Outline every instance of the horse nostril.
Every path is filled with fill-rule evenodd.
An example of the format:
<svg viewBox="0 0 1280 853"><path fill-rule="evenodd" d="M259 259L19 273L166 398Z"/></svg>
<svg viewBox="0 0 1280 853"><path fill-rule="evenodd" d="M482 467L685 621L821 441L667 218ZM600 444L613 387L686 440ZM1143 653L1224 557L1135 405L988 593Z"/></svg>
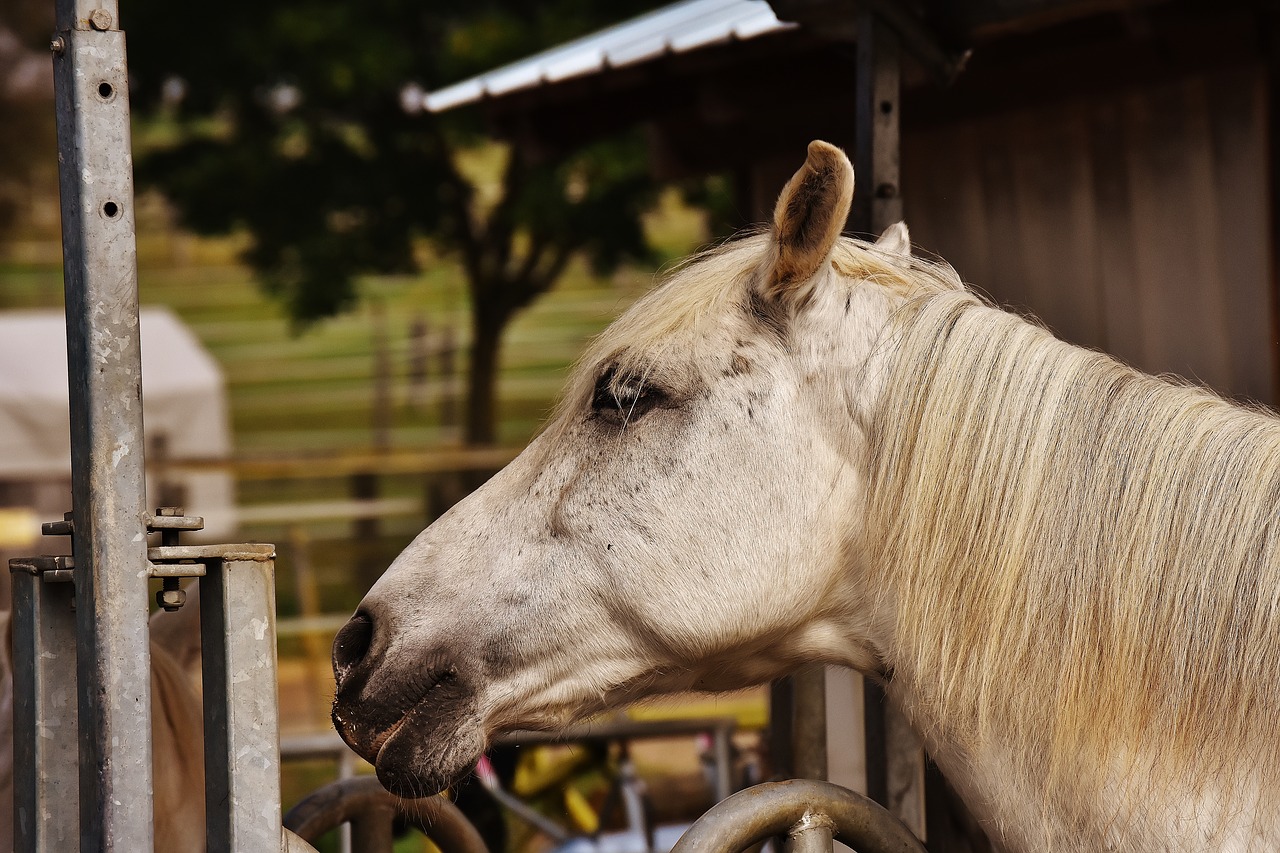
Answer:
<svg viewBox="0 0 1280 853"><path fill-rule="evenodd" d="M335 637L332 652L333 664L337 680L340 684L352 669L361 663L368 651L373 637L373 621L367 614L358 612L341 628Z"/></svg>

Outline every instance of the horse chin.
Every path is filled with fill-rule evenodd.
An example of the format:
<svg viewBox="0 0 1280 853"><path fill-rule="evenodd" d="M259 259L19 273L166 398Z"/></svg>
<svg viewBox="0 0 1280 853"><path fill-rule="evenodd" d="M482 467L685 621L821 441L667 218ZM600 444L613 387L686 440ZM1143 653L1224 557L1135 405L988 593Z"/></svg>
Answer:
<svg viewBox="0 0 1280 853"><path fill-rule="evenodd" d="M453 676L414 681L408 678L398 679L375 690L364 689L377 695L381 701L373 701L353 691L340 690L335 700L332 717L337 732L358 755L374 765L380 782L393 793L407 797L429 796L443 790L463 776L479 759L486 743L477 708L476 694L461 680Z"/></svg>
<svg viewBox="0 0 1280 853"><path fill-rule="evenodd" d="M413 798L435 794L457 783L472 769L483 753L485 745L484 735L473 714L460 708L442 717L438 709L419 706L408 713L383 740L373 761L379 781L392 793L402 797Z"/></svg>

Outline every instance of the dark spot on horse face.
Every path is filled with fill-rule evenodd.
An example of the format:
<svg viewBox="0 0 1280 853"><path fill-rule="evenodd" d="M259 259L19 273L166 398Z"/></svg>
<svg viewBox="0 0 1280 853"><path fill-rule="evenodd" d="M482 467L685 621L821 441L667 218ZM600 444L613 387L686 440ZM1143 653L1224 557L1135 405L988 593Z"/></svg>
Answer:
<svg viewBox="0 0 1280 853"><path fill-rule="evenodd" d="M551 538L556 539L565 538L569 536L571 532L569 526L566 521L562 510L558 506L552 513L548 523L548 531Z"/></svg>
<svg viewBox="0 0 1280 853"><path fill-rule="evenodd" d="M747 309L748 314L756 323L780 342L786 342L788 319L785 309L778 301L766 299L760 292L753 290L749 293Z"/></svg>
<svg viewBox="0 0 1280 853"><path fill-rule="evenodd" d="M487 668L492 672L502 672L506 670L515 658L516 645L509 632L503 631L492 636L485 642L482 652L482 659Z"/></svg>
<svg viewBox="0 0 1280 853"><path fill-rule="evenodd" d="M525 608L530 602L531 596L527 590L519 589L506 592L499 596L499 605L515 609Z"/></svg>
<svg viewBox="0 0 1280 853"><path fill-rule="evenodd" d="M751 362L739 352L735 352L732 356L728 367L724 372L725 377L739 376L747 374L751 371Z"/></svg>
<svg viewBox="0 0 1280 853"><path fill-rule="evenodd" d="M787 316L779 303L768 299L757 290L753 290L748 294L747 311L748 317L761 329L781 342L785 340L787 332Z"/></svg>

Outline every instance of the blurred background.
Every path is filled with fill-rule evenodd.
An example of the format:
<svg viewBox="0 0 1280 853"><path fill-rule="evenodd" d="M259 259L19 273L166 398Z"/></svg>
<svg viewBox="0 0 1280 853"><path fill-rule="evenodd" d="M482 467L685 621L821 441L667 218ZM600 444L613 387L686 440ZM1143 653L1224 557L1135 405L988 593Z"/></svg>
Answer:
<svg viewBox="0 0 1280 853"><path fill-rule="evenodd" d="M663 265L764 218L813 137L854 149L855 3L826 0L694 0L669 5L631 0L435 0L226 0L216 5L126 0L120 10L129 48L150 495L207 518L207 540L276 542L282 727L296 745L329 731L329 643L367 588L418 531L517 453L538 429L583 343L651 285ZM1238 398L1274 404L1278 394L1275 235L1279 16L1274 2L1171 0L922 0L893 5L907 30L902 86L901 196L917 247L940 254L997 301L1034 312L1067 339L1113 352L1147 371L1180 373ZM51 62L52 1L6 0L0 25L0 557L46 549L38 525L70 509L61 262ZM717 737L731 730L730 769L734 782L769 775L764 691L672 702L634 711L633 718L686 720L680 733L513 756L498 777L574 833L627 824L625 772L646 778L657 822L682 822L703 812L715 788ZM351 763L321 742L288 764L285 806ZM518 850L552 843L507 809L499 845Z"/></svg>

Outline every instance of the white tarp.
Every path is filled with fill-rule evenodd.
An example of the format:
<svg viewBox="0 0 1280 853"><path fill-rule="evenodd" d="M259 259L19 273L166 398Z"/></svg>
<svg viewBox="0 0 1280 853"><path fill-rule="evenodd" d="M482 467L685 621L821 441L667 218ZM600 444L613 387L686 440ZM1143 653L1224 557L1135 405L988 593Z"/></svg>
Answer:
<svg viewBox="0 0 1280 853"><path fill-rule="evenodd" d="M34 310L0 312L0 482L70 480L70 450L65 320L61 311ZM187 327L166 308L148 307L141 310L141 340L143 371L144 428L148 450L163 442L167 460L228 458L232 451L223 377L219 366ZM229 471L180 472L165 477L179 486L188 513L205 517L206 529L199 539L228 541L235 528L233 480ZM157 489L153 471L148 474L148 509L153 511Z"/></svg>

